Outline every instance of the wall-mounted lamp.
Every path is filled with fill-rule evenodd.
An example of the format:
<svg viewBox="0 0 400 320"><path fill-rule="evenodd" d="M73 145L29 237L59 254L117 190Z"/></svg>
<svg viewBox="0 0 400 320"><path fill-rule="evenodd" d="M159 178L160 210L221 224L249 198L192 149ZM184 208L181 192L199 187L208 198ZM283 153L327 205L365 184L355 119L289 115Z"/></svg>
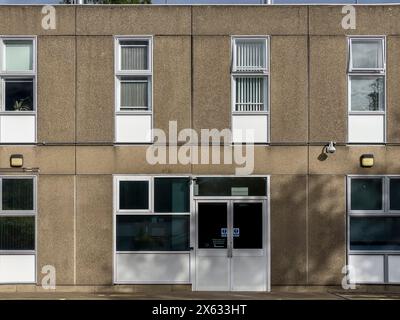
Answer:
<svg viewBox="0 0 400 320"><path fill-rule="evenodd" d="M336 142L330 141L328 145L325 148L325 152L328 153L335 153L336 151L336 147L335 149Z"/></svg>
<svg viewBox="0 0 400 320"><path fill-rule="evenodd" d="M13 167L22 167L23 165L23 155L21 154L14 154L10 156L10 166Z"/></svg>
<svg viewBox="0 0 400 320"><path fill-rule="evenodd" d="M374 163L374 155L372 154L364 154L360 157L360 161L361 167L363 167L368 168L373 167Z"/></svg>

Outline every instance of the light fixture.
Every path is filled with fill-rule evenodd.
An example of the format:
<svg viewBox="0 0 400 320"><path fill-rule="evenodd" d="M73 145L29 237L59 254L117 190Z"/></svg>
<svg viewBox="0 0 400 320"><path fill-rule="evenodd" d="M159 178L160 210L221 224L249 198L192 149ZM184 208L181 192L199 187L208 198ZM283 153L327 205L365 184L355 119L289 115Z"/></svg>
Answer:
<svg viewBox="0 0 400 320"><path fill-rule="evenodd" d="M374 163L374 155L372 154L363 154L360 158L361 167L365 167L368 168L373 167Z"/></svg>
<svg viewBox="0 0 400 320"><path fill-rule="evenodd" d="M336 142L330 141L328 145L325 148L325 152L328 153L335 153L336 151L336 147L335 149Z"/></svg>
<svg viewBox="0 0 400 320"><path fill-rule="evenodd" d="M23 165L23 155L21 154L14 154L10 156L10 166L13 167L22 167Z"/></svg>

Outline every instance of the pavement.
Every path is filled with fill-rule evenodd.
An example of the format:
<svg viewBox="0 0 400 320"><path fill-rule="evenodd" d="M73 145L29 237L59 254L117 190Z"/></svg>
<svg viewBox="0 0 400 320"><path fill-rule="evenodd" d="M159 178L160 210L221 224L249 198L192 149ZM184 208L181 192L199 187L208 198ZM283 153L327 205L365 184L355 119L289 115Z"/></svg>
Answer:
<svg viewBox="0 0 400 320"><path fill-rule="evenodd" d="M30 293L22 292L18 292L0 293L0 300L400 300L400 293L392 293L388 292L380 293L370 293L339 291L315 292L304 291L302 292L286 292L282 291L276 292L205 292L192 292L182 291L176 292L173 291L169 292L147 292L125 293L95 293L55 292L34 292Z"/></svg>

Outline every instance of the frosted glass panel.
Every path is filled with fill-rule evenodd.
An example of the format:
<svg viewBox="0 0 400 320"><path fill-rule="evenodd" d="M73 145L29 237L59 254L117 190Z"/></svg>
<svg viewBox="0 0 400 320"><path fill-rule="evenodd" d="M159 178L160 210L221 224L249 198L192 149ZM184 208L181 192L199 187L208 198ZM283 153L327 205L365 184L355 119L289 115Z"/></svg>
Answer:
<svg viewBox="0 0 400 320"><path fill-rule="evenodd" d="M370 68L376 69L377 68L383 68L383 44L382 40L360 39L353 39L352 42L352 60L353 68L361 69Z"/></svg>
<svg viewBox="0 0 400 320"><path fill-rule="evenodd" d="M5 48L5 62L6 66L5 67L7 71L26 71L33 70L33 46L32 41L20 40L4 40Z"/></svg>

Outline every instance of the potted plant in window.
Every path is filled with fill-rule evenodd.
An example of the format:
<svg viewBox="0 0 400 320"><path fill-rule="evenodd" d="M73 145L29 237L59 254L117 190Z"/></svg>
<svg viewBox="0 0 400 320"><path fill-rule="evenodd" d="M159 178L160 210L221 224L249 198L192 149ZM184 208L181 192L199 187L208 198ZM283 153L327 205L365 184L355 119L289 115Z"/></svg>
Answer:
<svg viewBox="0 0 400 320"><path fill-rule="evenodd" d="M31 98L27 97L26 98L18 100L16 100L13 107L15 111L28 111L32 110L31 106L30 99Z"/></svg>

